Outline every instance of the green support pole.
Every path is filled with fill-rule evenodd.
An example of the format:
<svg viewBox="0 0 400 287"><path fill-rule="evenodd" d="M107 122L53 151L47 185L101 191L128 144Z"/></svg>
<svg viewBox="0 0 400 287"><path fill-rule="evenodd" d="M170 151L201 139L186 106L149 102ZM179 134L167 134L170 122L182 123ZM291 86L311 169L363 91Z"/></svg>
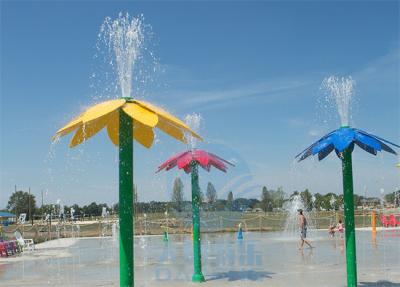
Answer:
<svg viewBox="0 0 400 287"><path fill-rule="evenodd" d="M134 286L134 259L133 224L134 226L133 217L133 123L131 118L126 114L121 109L119 113L119 228L120 226L119 239L120 267L120 287L130 287Z"/></svg>
<svg viewBox="0 0 400 287"><path fill-rule="evenodd" d="M357 287L357 277L356 254L355 232L354 211L353 186L352 165L352 151L348 148L343 151L342 167L343 179L344 205L345 225L346 252L347 274L347 287Z"/></svg>
<svg viewBox="0 0 400 287"><path fill-rule="evenodd" d="M198 165L196 161L191 161L191 174L192 196L192 211L193 233L193 247L194 269L194 273L192 277L192 282L204 282L205 279L202 273L201 260L201 250L200 227L200 214L199 210L200 200L200 189L198 179Z"/></svg>

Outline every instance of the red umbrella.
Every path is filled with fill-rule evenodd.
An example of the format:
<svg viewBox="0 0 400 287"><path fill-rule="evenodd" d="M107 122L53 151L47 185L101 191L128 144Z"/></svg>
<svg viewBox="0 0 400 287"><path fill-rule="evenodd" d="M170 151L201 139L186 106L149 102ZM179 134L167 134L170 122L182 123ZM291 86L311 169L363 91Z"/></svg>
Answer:
<svg viewBox="0 0 400 287"><path fill-rule="evenodd" d="M226 172L227 168L227 164L234 166L233 164L229 162L214 154L207 152L203 150L194 149L194 150L183 152L176 155L172 157L158 167L157 173L158 172L164 169L168 171L176 166L180 169L182 169L187 173L191 173L191 165L190 165L192 161L196 161L201 167L208 171L210 170L211 166L213 166L221 171Z"/></svg>

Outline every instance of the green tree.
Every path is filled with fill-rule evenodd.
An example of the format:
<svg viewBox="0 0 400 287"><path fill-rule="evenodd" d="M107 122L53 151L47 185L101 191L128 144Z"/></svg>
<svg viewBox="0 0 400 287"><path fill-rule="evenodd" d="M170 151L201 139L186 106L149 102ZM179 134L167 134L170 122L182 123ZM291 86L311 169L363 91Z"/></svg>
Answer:
<svg viewBox="0 0 400 287"><path fill-rule="evenodd" d="M297 190L295 191L290 195L289 199L291 200L294 196L298 196L300 194Z"/></svg>
<svg viewBox="0 0 400 287"><path fill-rule="evenodd" d="M393 193L386 194L384 197L384 199L387 203L391 204L394 204L395 203L396 195L395 197L395 192L391 192Z"/></svg>
<svg viewBox="0 0 400 287"><path fill-rule="evenodd" d="M29 216L29 212L33 215L35 214L36 210L36 203L35 196L32 194L27 193L29 192L19 191L15 191L10 197L7 205L7 209L18 216L22 213L26 213L27 214L26 221L30 220Z"/></svg>
<svg viewBox="0 0 400 287"><path fill-rule="evenodd" d="M400 205L400 190L396 190L398 191L395 191L395 199L394 203L396 207L399 207Z"/></svg>
<svg viewBox="0 0 400 287"><path fill-rule="evenodd" d="M199 187L199 191L200 203L202 205L204 203L205 199L204 193L202 189L200 188L202 187Z"/></svg>
<svg viewBox="0 0 400 287"><path fill-rule="evenodd" d="M281 208L283 205L285 198L285 194L282 187L278 187L278 188L273 194L273 207L277 208Z"/></svg>
<svg viewBox="0 0 400 287"><path fill-rule="evenodd" d="M112 207L112 208L114 212L114 214L118 214L119 212L119 203L115 203Z"/></svg>
<svg viewBox="0 0 400 287"><path fill-rule="evenodd" d="M335 210L339 209L340 205L340 199L338 195L334 193L330 192L332 193L327 193L327 194L323 196L322 208L326 210Z"/></svg>
<svg viewBox="0 0 400 287"><path fill-rule="evenodd" d="M70 212L70 208L72 207L74 210L74 215L75 217L79 217L80 218L83 214L83 209L77 204L73 204L69 209L68 207L68 211Z"/></svg>
<svg viewBox="0 0 400 287"><path fill-rule="evenodd" d="M353 195L354 201L354 205L356 209L358 207L356 206L361 206L363 205L362 201L363 202L364 197L356 194Z"/></svg>
<svg viewBox="0 0 400 287"><path fill-rule="evenodd" d="M183 208L183 183L179 177L174 180L173 188L172 199L171 200L174 207L178 212L181 212Z"/></svg>
<svg viewBox="0 0 400 287"><path fill-rule="evenodd" d="M233 205L233 200L234 200L232 191L231 190L228 194L227 199L227 206L228 210L230 210L231 212Z"/></svg>
<svg viewBox="0 0 400 287"><path fill-rule="evenodd" d="M93 202L88 205L83 207L82 210L85 215L96 216L100 216L102 213L102 208L105 207L107 208L107 206L105 203L101 204L97 204L96 202ZM79 215L78 214L75 209L75 215Z"/></svg>
<svg viewBox="0 0 400 287"><path fill-rule="evenodd" d="M342 208L344 204L344 196L345 195L341 194L337 196L336 201L335 210L338 210Z"/></svg>
<svg viewBox="0 0 400 287"><path fill-rule="evenodd" d="M206 193L207 201L210 205L212 205L216 202L217 198L217 193L215 188L211 182L208 182L207 187Z"/></svg>
<svg viewBox="0 0 400 287"><path fill-rule="evenodd" d="M322 195L319 193L315 193L314 196L315 199L314 204L314 208L318 210L321 210L323 203L324 200L323 195Z"/></svg>
<svg viewBox="0 0 400 287"><path fill-rule="evenodd" d="M262 190L261 201L260 205L264 212L271 211L272 211L272 198L271 194L268 190L266 186L263 186Z"/></svg>
<svg viewBox="0 0 400 287"><path fill-rule="evenodd" d="M312 208L312 195L309 191L308 189L303 190L305 191L300 192L300 196L302 200L304 206L307 211L311 210Z"/></svg>
<svg viewBox="0 0 400 287"><path fill-rule="evenodd" d="M50 204L44 204L44 205L37 209L37 213L38 213L43 216L48 215L46 214L54 213L54 206L53 206Z"/></svg>

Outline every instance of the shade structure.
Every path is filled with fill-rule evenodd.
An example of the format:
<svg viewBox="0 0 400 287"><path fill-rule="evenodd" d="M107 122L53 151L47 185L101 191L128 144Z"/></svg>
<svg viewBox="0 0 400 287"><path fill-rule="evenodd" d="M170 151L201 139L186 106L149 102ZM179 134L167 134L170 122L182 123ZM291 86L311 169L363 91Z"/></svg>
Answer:
<svg viewBox="0 0 400 287"><path fill-rule="evenodd" d="M202 273L201 252L200 223L200 189L198 177L198 165L209 172L212 166L224 172L227 172L227 165L233 165L233 164L216 155L202 150L194 149L180 153L172 157L161 165L158 168L157 172L165 169L167 171L177 166L179 169L183 169L187 173L191 173L192 203L193 245L193 253L194 273L192 277L192 282L201 282L205 281L204 277Z"/></svg>
<svg viewBox="0 0 400 287"><path fill-rule="evenodd" d="M74 131L76 132L70 142L69 146L74 147L90 138L106 127L109 138L115 145L119 145L119 114L121 110L133 120L133 138L142 145L147 148L151 147L154 141L154 135L153 128L156 127L178 140L186 143L185 131L198 139L202 139L198 134L193 131L183 122L164 110L147 102L129 98L121 98L100 103L91 107L57 131L53 139L61 137Z"/></svg>
<svg viewBox="0 0 400 287"><path fill-rule="evenodd" d="M180 169L182 169L187 173L191 173L191 163L194 161L204 169L210 171L212 166L226 173L227 169L227 165L235 166L233 164L218 156L212 153L203 150L195 149L192 150L183 152L176 155L172 157L158 167L157 173L158 172L164 169L168 171L176 166Z"/></svg>
<svg viewBox="0 0 400 287"><path fill-rule="evenodd" d="M352 162L352 151L356 145L371 154L376 155L378 151L385 151L393 154L397 154L389 145L400 147L400 146L374 135L361 130L344 126L328 134L301 152L296 157L299 161L303 160L312 155L318 154L319 160L322 160L334 150L342 162L342 172L344 203L345 227L346 249L347 283L347 287L357 287L356 244L355 233L353 187Z"/></svg>
<svg viewBox="0 0 400 287"><path fill-rule="evenodd" d="M120 267L120 286L126 287L130 287L134 286L134 251L133 238L134 234L133 189L133 139L149 149L153 143L154 139L153 127L157 127L169 135L183 142L186 142L185 133L188 133L195 137L201 139L201 137L191 130L187 125L164 110L157 107L147 102L135 100L131 98L124 98L114 100L106 101L89 108L79 116L57 131L52 140L76 131L70 143L70 147L74 147L90 138L106 126L108 135L112 142L118 146L119 152L119 243Z"/></svg>
<svg viewBox="0 0 400 287"><path fill-rule="evenodd" d="M342 127L329 133L297 155L296 157L300 161L305 159L311 155L315 155L318 154L318 159L321 160L327 156L334 150L339 157L342 157L342 152L347 148L354 149L354 144L371 154L376 155L378 151L385 151L396 155L396 152L388 145L392 145L399 148L400 146L379 137L358 129L347 127Z"/></svg>

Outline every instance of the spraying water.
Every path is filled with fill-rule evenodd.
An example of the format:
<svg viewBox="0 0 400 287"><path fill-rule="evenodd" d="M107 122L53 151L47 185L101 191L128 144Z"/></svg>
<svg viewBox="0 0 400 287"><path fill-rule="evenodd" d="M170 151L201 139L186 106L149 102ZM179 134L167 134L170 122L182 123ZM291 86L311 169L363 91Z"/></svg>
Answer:
<svg viewBox="0 0 400 287"><path fill-rule="evenodd" d="M116 19L111 19L110 17L106 17L101 27L99 35L99 40L105 44L109 51L114 55L114 59L109 60L111 65L116 64L116 68L119 86L123 97L130 97L132 88L132 77L135 65L141 54L141 49L144 43L143 20L143 16L135 17L130 16L128 13L124 15L121 12Z"/></svg>
<svg viewBox="0 0 400 287"><path fill-rule="evenodd" d="M342 77L340 78L335 76L331 76L324 79L322 83L322 87L329 93L330 99L334 99L341 122L341 126L349 126L349 116L351 108L351 105L355 82L351 77Z"/></svg>
<svg viewBox="0 0 400 287"><path fill-rule="evenodd" d="M329 202L332 209L336 208L335 207L336 200L334 196L332 195Z"/></svg>
<svg viewBox="0 0 400 287"><path fill-rule="evenodd" d="M192 113L193 114L189 114L185 117L185 121L188 126L197 133L198 133L201 125L202 119L201 115L200 114ZM188 133L187 132L186 137L188 141L189 149L192 150L196 148L199 140L190 134Z"/></svg>
<svg viewBox="0 0 400 287"><path fill-rule="evenodd" d="M117 224L115 221L112 225L112 241L115 242L116 242L118 237Z"/></svg>

